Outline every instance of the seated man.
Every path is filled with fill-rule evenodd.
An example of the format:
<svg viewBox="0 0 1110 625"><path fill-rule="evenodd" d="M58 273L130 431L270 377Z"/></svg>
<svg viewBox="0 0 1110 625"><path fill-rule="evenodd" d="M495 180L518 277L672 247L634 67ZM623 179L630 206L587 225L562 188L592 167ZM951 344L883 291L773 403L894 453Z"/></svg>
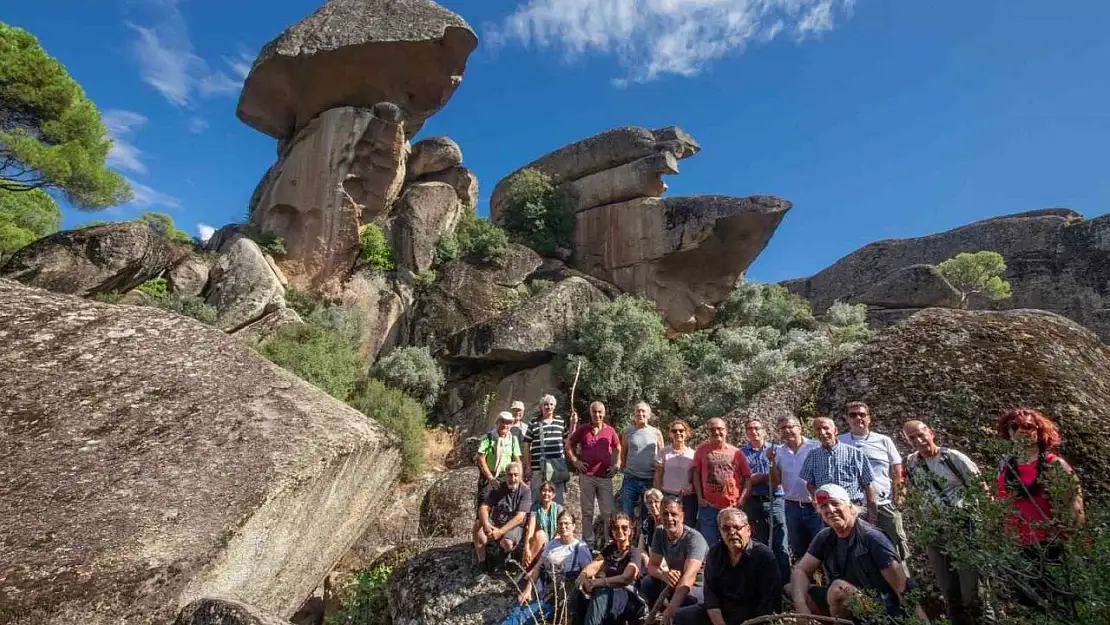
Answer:
<svg viewBox="0 0 1110 625"><path fill-rule="evenodd" d="M685 607L679 610L676 616L677 625L740 625L746 620L779 612L781 605L783 584L780 577L777 559L772 549L752 538L752 527L745 512L735 508L726 508L719 513L717 522L722 541L710 548L705 565L704 580L704 600L702 604Z"/></svg>
<svg viewBox="0 0 1110 625"><path fill-rule="evenodd" d="M642 590L651 608L650 622L660 607L660 598L669 601L663 615L663 625L670 625L680 607L697 604L701 601L703 580L701 570L708 551L708 544L700 533L684 524L684 510L680 500L666 499L662 506L662 525L656 528L652 539L647 570L648 576L643 579ZM668 571L661 568L665 561Z"/></svg>
<svg viewBox="0 0 1110 625"><path fill-rule="evenodd" d="M479 508L473 539L479 567L483 573L491 573L492 569L487 560L486 546L490 542L495 540L506 554L511 553L522 540L523 524L531 506L530 489L524 486L522 477L523 471L521 462L513 461L505 471L506 481L490 491Z"/></svg>
<svg viewBox="0 0 1110 625"><path fill-rule="evenodd" d="M822 519L827 526L817 534L806 553L794 567L790 584L795 613L803 614L819 614L837 617L852 618L847 602L851 597L867 590L877 595L886 613L895 618L905 616L904 595L912 588L912 582L906 575L893 545L887 536L875 527L859 518L846 489L836 484L826 484L815 490L814 500ZM829 587L810 586L813 574L823 565Z"/></svg>

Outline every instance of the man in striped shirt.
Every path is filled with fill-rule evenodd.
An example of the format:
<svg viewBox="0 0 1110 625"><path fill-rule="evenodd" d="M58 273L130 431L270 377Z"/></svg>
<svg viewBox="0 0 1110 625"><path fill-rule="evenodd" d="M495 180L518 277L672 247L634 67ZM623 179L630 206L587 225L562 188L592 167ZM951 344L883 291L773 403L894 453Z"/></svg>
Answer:
<svg viewBox="0 0 1110 625"><path fill-rule="evenodd" d="M811 495L823 484L835 484L844 488L853 504L861 507L866 505L869 523L876 524L878 516L876 495L872 483L874 478L870 462L861 450L840 442L837 437L838 430L832 419L821 417L813 421L813 433L820 445L807 456L798 477L804 481Z"/></svg>
<svg viewBox="0 0 1110 625"><path fill-rule="evenodd" d="M543 472L543 461L547 460L563 470L567 468L564 450L564 441L567 432L564 418L555 414L556 401L553 395L545 395L540 401L540 416L530 424L524 437L523 464L530 469L531 480L530 484L534 499L538 501L540 487L547 479ZM566 482L554 482L556 493L555 499L560 505L564 504Z"/></svg>

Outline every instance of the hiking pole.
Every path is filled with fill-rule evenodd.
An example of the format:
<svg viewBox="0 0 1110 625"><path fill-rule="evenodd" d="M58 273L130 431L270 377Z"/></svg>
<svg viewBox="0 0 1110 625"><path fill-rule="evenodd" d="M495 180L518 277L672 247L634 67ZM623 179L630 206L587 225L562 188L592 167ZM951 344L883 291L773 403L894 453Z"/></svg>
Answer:
<svg viewBox="0 0 1110 625"><path fill-rule="evenodd" d="M577 414L574 404L574 398L582 366L582 360L579 358L577 365L576 373L572 385L569 398L569 405L573 414ZM572 425L576 426L577 422Z"/></svg>

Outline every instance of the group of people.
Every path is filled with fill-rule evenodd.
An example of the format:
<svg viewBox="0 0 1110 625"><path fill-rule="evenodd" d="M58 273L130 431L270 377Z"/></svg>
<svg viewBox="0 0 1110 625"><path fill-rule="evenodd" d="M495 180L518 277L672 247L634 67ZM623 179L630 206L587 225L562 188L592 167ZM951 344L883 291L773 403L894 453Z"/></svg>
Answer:
<svg viewBox="0 0 1110 625"><path fill-rule="evenodd" d="M548 394L540 402L540 416L526 423L522 401L498 416L496 429L482 439L476 459L481 475L473 543L483 575L492 572L486 547L495 541L505 554L515 554L525 574L517 608L505 621L517 625L541 621L562 604L577 625L619 625L658 615L665 625L737 625L748 619L781 611L784 598L790 598L795 613L851 617L852 598L862 592L877 600L891 617L907 615L906 594L916 586L905 564L910 549L899 508L908 489L918 489L939 515L958 515L971 487L1012 503L1011 528L1030 558L1059 557L1060 526L1045 486L1045 470L1051 466L1072 475L1071 467L1054 453L1061 440L1056 424L1034 409L1017 409L1003 415L996 426L1001 437L1017 441L1023 452L1002 462L993 488L984 481L977 465L965 453L939 446L929 425L914 419L903 424L902 433L914 450L904 460L891 437L872 431L870 408L860 401L844 406L848 431L841 433L831 417L813 419L811 440L796 417L783 418L774 424L781 442L771 443L766 423L754 417L744 423L744 442L739 448L728 443L728 423L717 417L706 422L707 440L693 449L688 443L694 433L687 421L675 420L669 426L669 445L652 422L651 406L642 402L635 406L633 423L620 434L606 420L606 407L598 401L589 406L589 422L579 425L573 409L568 421L555 414L556 399ZM938 539L923 546L947 604L949 618L957 625L993 622L994 614L984 595L978 570L955 562ZM565 485L573 471L579 478L583 519L564 508ZM1082 522L1084 504L1076 481L1066 499L1075 518ZM605 531L594 533L595 503ZM615 500L613 482L621 472L620 501Z"/></svg>

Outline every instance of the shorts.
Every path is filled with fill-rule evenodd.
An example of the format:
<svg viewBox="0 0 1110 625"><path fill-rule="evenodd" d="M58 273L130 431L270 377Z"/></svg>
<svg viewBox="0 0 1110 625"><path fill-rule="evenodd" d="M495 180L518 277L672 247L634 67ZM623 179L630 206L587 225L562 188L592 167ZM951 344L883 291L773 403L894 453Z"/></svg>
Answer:
<svg viewBox="0 0 1110 625"><path fill-rule="evenodd" d="M507 539L513 543L514 547L520 545L523 535L523 527L518 526L502 536L502 539Z"/></svg>

